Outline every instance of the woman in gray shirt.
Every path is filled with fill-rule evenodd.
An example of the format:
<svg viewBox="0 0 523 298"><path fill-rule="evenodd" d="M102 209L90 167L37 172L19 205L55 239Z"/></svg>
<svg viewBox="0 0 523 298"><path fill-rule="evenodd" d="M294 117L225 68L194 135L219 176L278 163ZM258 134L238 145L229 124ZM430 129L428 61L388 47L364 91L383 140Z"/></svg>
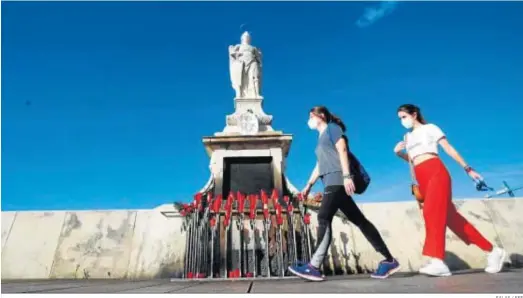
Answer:
<svg viewBox="0 0 523 298"><path fill-rule="evenodd" d="M344 136L345 126L339 118L330 113L326 107L318 106L310 110L309 120L308 124L310 128L319 132L319 137L316 149L317 163L306 186L302 192L303 196L307 197L311 188L320 177L324 185L323 197L318 215L319 224L316 249L309 264L301 263L297 265L288 267L290 271L303 278L314 281L320 281L325 279L319 269L327 253L331 242L332 234L331 224L334 216L339 208L351 222L358 227L377 252L381 253L386 259L379 264L377 271L371 277L378 278L386 278L400 269L399 263L394 259L376 228L363 214L351 197L355 191L355 186L352 175L349 170L348 145Z"/></svg>

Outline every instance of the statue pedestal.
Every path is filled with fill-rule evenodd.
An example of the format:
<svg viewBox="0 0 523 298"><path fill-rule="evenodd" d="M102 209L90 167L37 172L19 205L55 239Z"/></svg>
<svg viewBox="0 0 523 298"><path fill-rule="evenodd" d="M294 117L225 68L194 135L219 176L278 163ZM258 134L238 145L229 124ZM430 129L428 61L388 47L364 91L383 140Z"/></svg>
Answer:
<svg viewBox="0 0 523 298"><path fill-rule="evenodd" d="M275 131L272 127L272 116L266 114L263 110L263 97L257 98L235 98L234 103L235 113L226 116L226 126L222 132L216 132L214 136L204 137L203 142L207 153L211 160L210 164L211 176L207 184L202 190L203 193L213 189L214 196L220 194L226 197L231 190L246 193L252 190L258 194L261 189L265 189L269 192L276 188L280 194L298 191L284 176L286 158L289 152L292 136L281 131ZM249 181L266 179L264 177L271 181L260 182L257 190L249 185L244 187L242 183L253 184ZM265 173L259 173L263 167L260 163L266 163L270 170L264 169ZM243 173L238 177L233 177L238 171ZM230 174L231 166L236 172Z"/></svg>
<svg viewBox="0 0 523 298"><path fill-rule="evenodd" d="M280 195L280 203L284 204L283 196L297 193L299 191L284 176L286 162L293 136L279 132L259 132L254 135L227 135L203 137L202 140L210 160L211 177L203 193L212 193L214 198L220 194L223 198L223 204L230 193L240 192L246 195L259 194L262 189L269 195L275 188ZM221 277L227 276L227 263L223 256L225 253L229 253L231 268L238 268L243 261L237 257L241 249L240 244L240 234L244 231L243 226L248 225L248 221L244 221L241 228L235 224L237 220L230 225L229 236L230 242L226 248L225 244L226 230L223 221L225 217L218 217L218 233L220 257L217 267ZM265 248L265 240L261 239L257 243L251 240L247 250L247 264L252 264L253 259L248 257L252 247L262 253ZM260 271L264 272L265 263L261 262ZM262 203L259 199L257 208L261 211ZM269 241L274 241L275 236L271 234ZM264 229L260 225L261 221L257 223L258 229ZM254 239L255 235L253 230L252 235L250 239ZM247 265L249 269L254 265Z"/></svg>
<svg viewBox="0 0 523 298"><path fill-rule="evenodd" d="M274 132L272 125L273 116L265 114L263 110L263 97L258 98L235 98L234 103L235 113L226 116L226 126L222 132L215 133L215 136L240 135L251 135L262 132ZM257 127L254 132L246 132L242 131L242 123L239 117L247 113L250 113L256 117L258 122Z"/></svg>
<svg viewBox="0 0 523 298"><path fill-rule="evenodd" d="M259 98L235 98L234 101L234 105L235 111L240 112L244 112L248 110L248 109L252 109L253 111L263 113L263 102L264 98L260 96Z"/></svg>
<svg viewBox="0 0 523 298"><path fill-rule="evenodd" d="M210 168L214 182L214 195L222 194L225 198L230 191L239 191L246 194L259 193L260 189L265 189L269 194L272 189L276 189L282 194L288 192L294 192L297 190L284 178L285 164L285 160L288 155L293 136L280 133L259 133L258 135L252 136L222 136L204 137L203 142L207 153L211 159ZM263 167L261 164L267 164Z"/></svg>

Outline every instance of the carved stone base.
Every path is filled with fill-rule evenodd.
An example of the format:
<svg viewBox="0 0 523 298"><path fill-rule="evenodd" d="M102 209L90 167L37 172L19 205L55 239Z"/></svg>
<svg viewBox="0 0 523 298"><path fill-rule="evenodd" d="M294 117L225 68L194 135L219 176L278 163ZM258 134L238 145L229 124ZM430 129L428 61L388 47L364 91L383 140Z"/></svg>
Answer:
<svg viewBox="0 0 523 298"><path fill-rule="evenodd" d="M271 132L275 130L272 127L272 121L273 117L264 113L263 108L263 96L258 98L236 98L234 101L235 113L226 116L226 126L222 132L214 134L217 136L230 135L245 134L242 130L240 120L240 116L246 113L251 113L257 118L258 122L257 132ZM248 133L251 135L257 133Z"/></svg>
<svg viewBox="0 0 523 298"><path fill-rule="evenodd" d="M208 155L211 157L210 168L214 181L214 195L222 194L224 167L224 159L231 157L272 157L272 163L274 187L282 193L284 181L282 179L285 168L285 162L292 139L292 135L276 134L266 134L252 136L238 136L204 137L203 142Z"/></svg>

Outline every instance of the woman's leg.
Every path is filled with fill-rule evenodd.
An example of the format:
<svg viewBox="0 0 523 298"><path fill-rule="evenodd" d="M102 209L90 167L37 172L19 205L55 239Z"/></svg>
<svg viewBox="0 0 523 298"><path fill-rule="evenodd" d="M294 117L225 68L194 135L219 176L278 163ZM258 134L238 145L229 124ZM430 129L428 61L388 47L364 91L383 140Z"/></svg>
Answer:
<svg viewBox="0 0 523 298"><path fill-rule="evenodd" d="M344 188L340 195L341 199L338 201L340 205L339 208L352 223L358 227L365 237L377 252L381 253L386 259L380 263L376 271L370 276L373 278L379 278L381 279L386 278L400 269L399 263L394 259L379 232L376 228L363 214L352 198L346 194Z"/></svg>
<svg viewBox="0 0 523 298"><path fill-rule="evenodd" d="M327 186L325 189L319 212L318 213L318 221L319 225L318 229L316 249L311 259L310 263L306 264L292 266L288 267L291 272L303 278L313 281L320 281L324 279L319 269L321 266L327 254L332 238L332 231L331 224L334 216L338 209L337 203L340 198L336 196L340 188L343 189L343 186Z"/></svg>
<svg viewBox="0 0 523 298"><path fill-rule="evenodd" d="M359 228L365 237L373 247L376 251L383 255L387 261L392 262L394 259L379 232L373 224L366 218L352 198L346 194L344 188L343 191L340 195L342 198L339 200L340 204L339 208L351 222Z"/></svg>
<svg viewBox="0 0 523 298"><path fill-rule="evenodd" d="M448 215L447 220L449 229L450 229L463 241L468 245L474 244L484 251L487 252L491 252L494 246L486 239L485 239L477 229L460 214L458 212L453 204L449 204L448 211Z"/></svg>
<svg viewBox="0 0 523 298"><path fill-rule="evenodd" d="M339 193L343 186L327 186L325 189L318 215L318 231L316 249L311 259L310 264L316 268L320 268L328 251L328 249L331 243L332 235L332 228L331 226L333 218L338 209L338 201L340 201Z"/></svg>
<svg viewBox="0 0 523 298"><path fill-rule="evenodd" d="M423 255L431 257L431 261L425 266L420 268L419 272L425 274L433 276L450 276L451 272L443 260L445 256L445 248L447 220L449 208L452 204L451 200L452 198L451 179L449 174L442 162L438 159L433 159L424 162L416 167L416 177L420 185L421 192L424 198L423 213L426 228L425 243L423 249Z"/></svg>
<svg viewBox="0 0 523 298"><path fill-rule="evenodd" d="M423 212L426 228L425 242L423 250L423 255L438 259L443 260L445 256L445 236L447 224L447 217L449 208L449 204L451 204L451 184L450 177L445 170L435 169L437 172L433 174L427 184L423 186L424 192L424 197Z"/></svg>
<svg viewBox="0 0 523 298"><path fill-rule="evenodd" d="M458 237L468 245L474 244L484 251L488 253L487 264L485 271L489 273L497 273L501 271L503 267L503 263L507 253L502 249L498 247L493 247L492 243L485 238L477 229L460 214L458 212L453 204L450 204L448 214L448 226Z"/></svg>

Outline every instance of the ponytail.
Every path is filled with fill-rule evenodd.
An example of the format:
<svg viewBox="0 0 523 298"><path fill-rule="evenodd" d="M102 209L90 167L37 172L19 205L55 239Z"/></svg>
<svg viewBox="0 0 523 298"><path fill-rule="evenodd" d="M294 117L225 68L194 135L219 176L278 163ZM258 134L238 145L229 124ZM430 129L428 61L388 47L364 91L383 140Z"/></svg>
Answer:
<svg viewBox="0 0 523 298"><path fill-rule="evenodd" d="M342 120L334 114L330 113L328 109L324 106L317 106L313 108L309 111L311 112L322 117L327 123L334 123L338 125L342 130L344 132L346 131L346 127Z"/></svg>
<svg viewBox="0 0 523 298"><path fill-rule="evenodd" d="M344 132L346 131L346 127L342 120L340 118L333 114L331 114L331 121L329 122L332 122L338 125L342 130Z"/></svg>

